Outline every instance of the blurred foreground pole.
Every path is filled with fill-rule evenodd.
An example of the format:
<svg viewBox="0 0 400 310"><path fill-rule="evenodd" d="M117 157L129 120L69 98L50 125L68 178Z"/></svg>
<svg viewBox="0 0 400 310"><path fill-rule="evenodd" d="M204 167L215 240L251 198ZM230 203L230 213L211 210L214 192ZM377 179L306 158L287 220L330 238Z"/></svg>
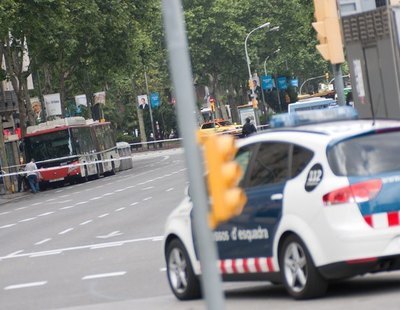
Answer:
<svg viewBox="0 0 400 310"><path fill-rule="evenodd" d="M177 99L177 108L179 128L183 138L183 143L188 171L191 193L191 197L194 204L193 215L195 239L197 243L200 260L202 274L201 281L204 297L206 301L208 309L212 309L219 310L224 309L224 298L222 290L221 278L217 266L217 252L216 245L211 232L208 226L207 216L208 212L208 199L206 193L204 178L203 160L197 142L196 132L197 132L193 83L192 72L189 58L188 47L183 17L182 4L180 0L163 0L162 2L167 45L169 54L170 70Z"/></svg>

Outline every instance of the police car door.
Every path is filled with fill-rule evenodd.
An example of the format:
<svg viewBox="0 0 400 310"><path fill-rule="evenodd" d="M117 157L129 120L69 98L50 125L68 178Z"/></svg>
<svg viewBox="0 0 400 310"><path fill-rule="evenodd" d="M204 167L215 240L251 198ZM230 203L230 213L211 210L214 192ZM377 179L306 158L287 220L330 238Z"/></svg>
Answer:
<svg viewBox="0 0 400 310"><path fill-rule="evenodd" d="M276 227L281 217L282 211L282 203L284 187L289 174L289 156L290 144L277 142L267 142L258 144L255 152L251 155L250 163L247 167L245 178L242 183L248 199L241 215L218 227L216 232L216 236L219 253L221 260L228 259L270 257L272 256L272 242ZM225 237L223 240L218 238L223 236Z"/></svg>

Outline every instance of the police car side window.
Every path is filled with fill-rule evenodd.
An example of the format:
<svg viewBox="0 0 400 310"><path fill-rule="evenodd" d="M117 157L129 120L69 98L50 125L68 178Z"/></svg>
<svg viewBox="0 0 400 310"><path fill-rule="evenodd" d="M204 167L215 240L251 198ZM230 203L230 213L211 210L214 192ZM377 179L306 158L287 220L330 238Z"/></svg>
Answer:
<svg viewBox="0 0 400 310"><path fill-rule="evenodd" d="M247 168L248 167L253 148L251 146L247 146L240 149L239 149L236 155L235 160L239 165L240 166L242 171L242 175L241 179L239 183L240 186L243 186L243 184Z"/></svg>
<svg viewBox="0 0 400 310"><path fill-rule="evenodd" d="M255 157L252 169L251 170L249 180L249 186L251 187L263 185L279 183L284 181L288 178L289 174L288 163L289 153L289 149L290 145L286 143L262 143Z"/></svg>
<svg viewBox="0 0 400 310"><path fill-rule="evenodd" d="M293 145L292 159L291 162L291 178L294 178L300 174L308 164L310 162L314 155L314 153L310 150L297 145Z"/></svg>

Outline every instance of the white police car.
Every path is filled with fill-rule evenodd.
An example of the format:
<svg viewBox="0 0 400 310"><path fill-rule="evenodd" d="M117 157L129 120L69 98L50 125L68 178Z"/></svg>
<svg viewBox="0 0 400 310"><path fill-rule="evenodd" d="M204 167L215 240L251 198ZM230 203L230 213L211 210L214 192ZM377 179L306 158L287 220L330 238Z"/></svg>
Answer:
<svg viewBox="0 0 400 310"><path fill-rule="evenodd" d="M352 119L274 129L251 136L239 142L239 148L236 158L245 172L240 183L246 193L248 200L241 214L216 228L214 233L219 255L219 268L224 281L265 280L284 284L289 294L298 299L312 298L324 295L330 280L341 279L372 272L390 271L400 269L400 121L380 120L356 120ZM181 300L200 297L199 275L200 269L196 246L192 233L191 215L192 205L189 196L168 217L164 242L168 279L173 293ZM302 112L298 114L283 115L272 121L273 125L308 123L307 117L312 112ZM354 116L350 110L340 108L321 111L312 111L313 115L349 113Z"/></svg>

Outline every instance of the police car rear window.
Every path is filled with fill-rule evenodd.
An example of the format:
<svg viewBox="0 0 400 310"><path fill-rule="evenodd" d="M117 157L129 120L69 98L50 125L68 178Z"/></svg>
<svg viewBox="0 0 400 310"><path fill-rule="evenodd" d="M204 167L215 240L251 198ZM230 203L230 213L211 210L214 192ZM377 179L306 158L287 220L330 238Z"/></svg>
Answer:
<svg viewBox="0 0 400 310"><path fill-rule="evenodd" d="M400 170L400 139L400 132L387 132L389 133L374 134L358 137L340 142L333 146L328 152L328 160L333 171L336 175L343 176L368 176L391 171Z"/></svg>

